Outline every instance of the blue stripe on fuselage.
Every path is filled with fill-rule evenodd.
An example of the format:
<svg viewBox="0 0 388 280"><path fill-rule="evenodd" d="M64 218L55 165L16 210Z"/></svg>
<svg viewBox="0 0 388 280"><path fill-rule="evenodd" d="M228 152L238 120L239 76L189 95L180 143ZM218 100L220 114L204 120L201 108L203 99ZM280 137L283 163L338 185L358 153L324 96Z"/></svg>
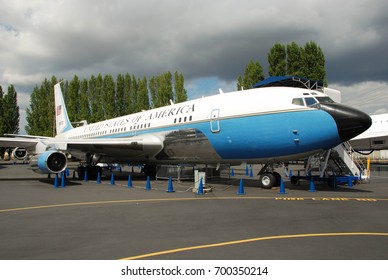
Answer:
<svg viewBox="0 0 388 280"><path fill-rule="evenodd" d="M312 110L308 111L287 112L230 119L220 120L220 133L211 133L209 127L205 134L218 154L225 159L254 158L270 158L293 154L298 154L314 150L331 148L341 143L335 121L329 114L321 110Z"/></svg>

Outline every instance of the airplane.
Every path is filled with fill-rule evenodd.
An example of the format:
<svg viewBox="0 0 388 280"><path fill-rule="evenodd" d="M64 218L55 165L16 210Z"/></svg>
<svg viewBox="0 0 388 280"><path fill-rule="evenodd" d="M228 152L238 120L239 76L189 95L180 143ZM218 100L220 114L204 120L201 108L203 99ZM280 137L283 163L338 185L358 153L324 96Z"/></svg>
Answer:
<svg viewBox="0 0 388 280"><path fill-rule="evenodd" d="M0 147L16 147L13 154L33 154L29 162L33 171L41 173L61 173L67 168L67 155L86 160L87 166L91 168L100 162L107 163L120 163L145 164L145 173L151 175L156 174L156 164L230 164L230 165L285 162L290 160L301 159L331 148L351 139L368 129L371 124L371 118L360 110L337 103L321 91L307 88L300 88L289 86L260 87L239 91L224 93L221 89L219 94L170 105L74 128L69 120L60 84L54 85L56 128L56 137L48 137L11 135L0 138ZM264 188L270 188L279 184L279 175L269 168L259 172L259 185Z"/></svg>
<svg viewBox="0 0 388 280"><path fill-rule="evenodd" d="M371 115L372 124L369 129L349 141L353 149L357 151L364 151L364 152L368 151L372 152L375 150L381 150L388 149L388 113L383 114Z"/></svg>

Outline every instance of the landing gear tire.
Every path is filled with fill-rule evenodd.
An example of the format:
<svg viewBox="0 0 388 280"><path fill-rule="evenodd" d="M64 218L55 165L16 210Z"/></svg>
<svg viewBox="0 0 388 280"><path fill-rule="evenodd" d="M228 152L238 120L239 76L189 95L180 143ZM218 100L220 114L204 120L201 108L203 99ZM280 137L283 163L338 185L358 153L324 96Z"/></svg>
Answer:
<svg viewBox="0 0 388 280"><path fill-rule="evenodd" d="M276 186L277 182L276 177L273 173L264 173L259 176L259 183L260 187L264 188L265 189L270 189L275 186Z"/></svg>
<svg viewBox="0 0 388 280"><path fill-rule="evenodd" d="M296 185L298 182L298 177L296 176L292 176L290 180L293 185Z"/></svg>
<svg viewBox="0 0 388 280"><path fill-rule="evenodd" d="M87 178L90 179L97 179L98 175L99 172L101 177L102 175L102 168L99 166L79 166L78 169L78 179L83 180L85 177L85 171L87 171Z"/></svg>

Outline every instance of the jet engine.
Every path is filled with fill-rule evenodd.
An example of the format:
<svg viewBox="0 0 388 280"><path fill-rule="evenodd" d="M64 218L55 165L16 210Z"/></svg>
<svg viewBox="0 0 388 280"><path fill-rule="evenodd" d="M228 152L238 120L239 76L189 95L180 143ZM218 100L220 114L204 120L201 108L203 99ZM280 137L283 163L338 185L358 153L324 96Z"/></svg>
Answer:
<svg viewBox="0 0 388 280"><path fill-rule="evenodd" d="M47 174L51 173L55 173L54 174L63 172L66 169L67 165L67 158L65 154L61 152L57 151L50 151L51 150L44 152L44 153L33 156L30 160L30 165L33 171L37 173Z"/></svg>
<svg viewBox="0 0 388 280"><path fill-rule="evenodd" d="M11 157L18 160L22 160L26 159L26 158L28 154L25 148L16 147L12 152L12 156Z"/></svg>

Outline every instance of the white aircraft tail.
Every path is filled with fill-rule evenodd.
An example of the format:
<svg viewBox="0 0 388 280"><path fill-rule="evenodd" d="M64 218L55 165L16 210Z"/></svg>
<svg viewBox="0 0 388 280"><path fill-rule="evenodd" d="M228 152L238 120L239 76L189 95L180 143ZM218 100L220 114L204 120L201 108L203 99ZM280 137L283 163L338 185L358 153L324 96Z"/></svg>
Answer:
<svg viewBox="0 0 388 280"><path fill-rule="evenodd" d="M56 127L56 134L58 135L70 130L74 128L72 126L68 116L62 92L60 85L60 83L57 83L54 87L55 105Z"/></svg>

